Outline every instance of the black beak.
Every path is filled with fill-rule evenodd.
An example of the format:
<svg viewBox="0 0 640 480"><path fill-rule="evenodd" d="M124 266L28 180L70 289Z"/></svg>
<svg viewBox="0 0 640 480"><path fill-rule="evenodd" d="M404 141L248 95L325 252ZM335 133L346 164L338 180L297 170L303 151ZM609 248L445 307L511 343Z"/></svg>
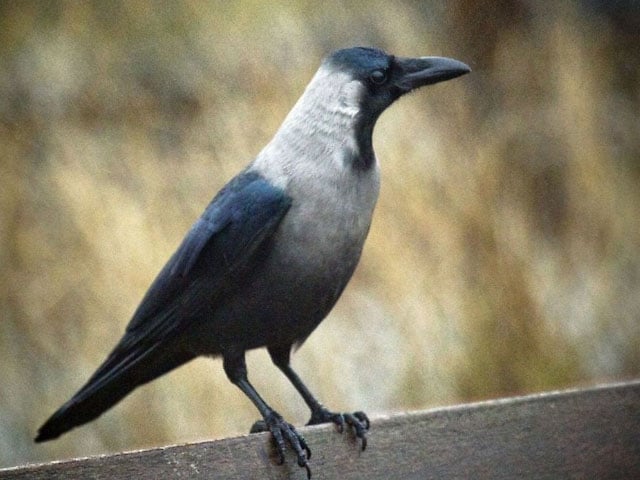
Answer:
<svg viewBox="0 0 640 480"><path fill-rule="evenodd" d="M454 59L442 57L421 57L419 58L397 58L396 61L403 71L403 73L396 83L402 92L405 93L420 87L452 79L470 72L470 67L464 63Z"/></svg>

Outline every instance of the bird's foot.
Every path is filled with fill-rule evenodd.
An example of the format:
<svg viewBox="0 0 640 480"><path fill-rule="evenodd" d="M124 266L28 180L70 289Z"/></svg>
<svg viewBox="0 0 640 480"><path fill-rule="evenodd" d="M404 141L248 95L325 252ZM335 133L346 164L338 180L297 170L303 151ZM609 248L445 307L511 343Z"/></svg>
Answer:
<svg viewBox="0 0 640 480"><path fill-rule="evenodd" d="M275 444L279 459L278 463L283 464L285 460L286 443L288 443L294 451L297 457L297 462L300 467L305 467L307 474L307 478L311 479L311 471L308 462L311 456L311 452L303 436L297 432L293 426L287 422L277 412L273 412L262 420L255 422L251 428L250 433L255 433L268 431L272 434Z"/></svg>
<svg viewBox="0 0 640 480"><path fill-rule="evenodd" d="M337 425L339 434L343 432L346 425L352 428L357 438L361 440L363 452L367 445L366 433L370 426L370 422L367 416L364 412L360 411L352 413L335 413L330 411L323 407L312 410L312 415L307 425L313 425L332 422Z"/></svg>

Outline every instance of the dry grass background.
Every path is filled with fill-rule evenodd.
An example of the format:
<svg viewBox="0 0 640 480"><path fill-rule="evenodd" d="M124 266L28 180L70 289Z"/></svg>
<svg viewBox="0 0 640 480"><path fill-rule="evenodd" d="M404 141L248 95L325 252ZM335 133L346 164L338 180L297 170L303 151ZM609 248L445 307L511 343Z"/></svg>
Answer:
<svg viewBox="0 0 640 480"><path fill-rule="evenodd" d="M30 1L0 3L0 397L0 466L226 436L246 432L257 416L252 406L224 377L219 360L200 359L139 390L96 421L44 446L31 443L37 427L86 380L117 340L148 285L214 193L265 145L328 51L356 44L375 45L401 55L448 54L471 64L472 75L415 93L384 114L373 136L383 173L381 198L360 267L336 309L294 357L294 364L313 390L332 408L386 412L633 377L640 374L640 93L639 12L632 2L453 1L345 2L174 2L114 0L110 2ZM295 424L304 423L308 415L301 401L261 351L249 354L250 375L259 391Z"/></svg>

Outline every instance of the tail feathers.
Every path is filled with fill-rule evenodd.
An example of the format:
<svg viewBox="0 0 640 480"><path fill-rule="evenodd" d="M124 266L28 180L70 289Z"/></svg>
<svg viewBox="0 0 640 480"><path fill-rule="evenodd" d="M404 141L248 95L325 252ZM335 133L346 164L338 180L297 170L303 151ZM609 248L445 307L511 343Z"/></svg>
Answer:
<svg viewBox="0 0 640 480"><path fill-rule="evenodd" d="M67 402L54 413L40 428L34 441L41 442L53 439L74 428L95 419L122 399L138 386L148 382L191 360L194 356L167 351L166 345L156 344L155 345L123 350L117 347L83 387Z"/></svg>

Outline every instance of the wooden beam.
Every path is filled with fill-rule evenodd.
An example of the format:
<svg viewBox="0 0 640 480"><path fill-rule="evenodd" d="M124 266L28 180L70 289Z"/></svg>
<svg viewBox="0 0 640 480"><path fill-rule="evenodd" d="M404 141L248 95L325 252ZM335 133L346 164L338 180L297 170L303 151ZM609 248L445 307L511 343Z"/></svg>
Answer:
<svg viewBox="0 0 640 480"><path fill-rule="evenodd" d="M367 450L362 453L352 434L339 435L331 424L300 429L312 449L311 467L314 479L451 479L455 478L492 479L551 479L574 478L597 479L640 479L640 381L586 389L546 393L373 418ZM282 467L274 463L274 454L268 433L212 441L0 470L0 480L133 479L152 480L177 478L230 480L254 478L277 479L306 479L305 470L299 468L291 455Z"/></svg>

